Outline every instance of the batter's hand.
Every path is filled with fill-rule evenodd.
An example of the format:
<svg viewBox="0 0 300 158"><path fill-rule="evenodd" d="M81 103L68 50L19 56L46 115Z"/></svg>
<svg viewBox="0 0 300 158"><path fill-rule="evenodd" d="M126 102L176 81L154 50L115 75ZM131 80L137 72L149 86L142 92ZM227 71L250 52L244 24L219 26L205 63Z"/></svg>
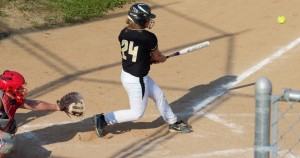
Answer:
<svg viewBox="0 0 300 158"><path fill-rule="evenodd" d="M151 60L152 61L149 63L153 64L157 64L161 62L155 60Z"/></svg>
<svg viewBox="0 0 300 158"><path fill-rule="evenodd" d="M166 60L166 56L162 55L160 51L157 49L159 48L155 49L152 53L151 51L151 59L152 63L156 64L165 62Z"/></svg>

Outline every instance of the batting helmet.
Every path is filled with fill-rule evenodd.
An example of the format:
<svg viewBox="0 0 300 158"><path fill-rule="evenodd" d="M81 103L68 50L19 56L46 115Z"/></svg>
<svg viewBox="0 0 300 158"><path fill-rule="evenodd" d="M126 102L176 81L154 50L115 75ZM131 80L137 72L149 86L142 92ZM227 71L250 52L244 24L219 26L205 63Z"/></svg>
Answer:
<svg viewBox="0 0 300 158"><path fill-rule="evenodd" d="M3 73L0 77L0 90L9 94L15 97L16 101L20 103L23 103L27 91L25 87L26 83L24 77L19 73L15 71L11 71L7 70L3 72Z"/></svg>
<svg viewBox="0 0 300 158"><path fill-rule="evenodd" d="M157 16L151 13L151 8L147 4L141 3L137 3L133 5L132 5L129 10L128 13L128 18L132 21L139 25L144 27L148 19L153 19Z"/></svg>

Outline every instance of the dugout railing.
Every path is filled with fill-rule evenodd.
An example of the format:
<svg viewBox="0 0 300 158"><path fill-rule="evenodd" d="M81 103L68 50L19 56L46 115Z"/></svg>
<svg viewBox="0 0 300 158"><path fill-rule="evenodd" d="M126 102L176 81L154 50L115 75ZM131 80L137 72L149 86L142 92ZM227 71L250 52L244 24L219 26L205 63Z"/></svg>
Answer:
<svg viewBox="0 0 300 158"><path fill-rule="evenodd" d="M269 79L265 77L261 77L256 81L255 86L255 97L256 101L255 118L255 133L254 150L254 154L255 158L300 158L300 95L300 91L296 91L291 89L282 89L281 95L272 95L272 85Z"/></svg>

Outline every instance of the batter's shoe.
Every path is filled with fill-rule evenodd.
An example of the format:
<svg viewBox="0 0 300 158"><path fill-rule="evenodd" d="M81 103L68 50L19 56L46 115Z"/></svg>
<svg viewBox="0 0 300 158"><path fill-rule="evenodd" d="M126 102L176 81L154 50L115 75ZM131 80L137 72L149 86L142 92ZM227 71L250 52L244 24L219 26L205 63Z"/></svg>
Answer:
<svg viewBox="0 0 300 158"><path fill-rule="evenodd" d="M103 113L99 114L94 115L93 120L95 125L95 129L97 134L99 137L103 137L104 135L104 129L106 125L107 127L107 124L104 117Z"/></svg>
<svg viewBox="0 0 300 158"><path fill-rule="evenodd" d="M188 125L184 122L180 120L181 121L178 121L173 124L169 124L169 132L185 133L189 133L193 131L192 130L191 126Z"/></svg>

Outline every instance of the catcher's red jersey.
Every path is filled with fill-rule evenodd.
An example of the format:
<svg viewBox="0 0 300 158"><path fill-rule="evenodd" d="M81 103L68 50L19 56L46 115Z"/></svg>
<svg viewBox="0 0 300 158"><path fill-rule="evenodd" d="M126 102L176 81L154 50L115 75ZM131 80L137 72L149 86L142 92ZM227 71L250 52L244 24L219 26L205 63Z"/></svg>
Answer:
<svg viewBox="0 0 300 158"><path fill-rule="evenodd" d="M0 92L0 98L1 96L0 100L2 101L2 109L0 111L2 111L2 115L0 119L9 119L9 123L6 126L2 127L0 126L1 131L2 130L9 127L13 124L14 120L14 117L17 110L22 104L18 102L14 101L16 100L11 99L6 95L2 92Z"/></svg>

